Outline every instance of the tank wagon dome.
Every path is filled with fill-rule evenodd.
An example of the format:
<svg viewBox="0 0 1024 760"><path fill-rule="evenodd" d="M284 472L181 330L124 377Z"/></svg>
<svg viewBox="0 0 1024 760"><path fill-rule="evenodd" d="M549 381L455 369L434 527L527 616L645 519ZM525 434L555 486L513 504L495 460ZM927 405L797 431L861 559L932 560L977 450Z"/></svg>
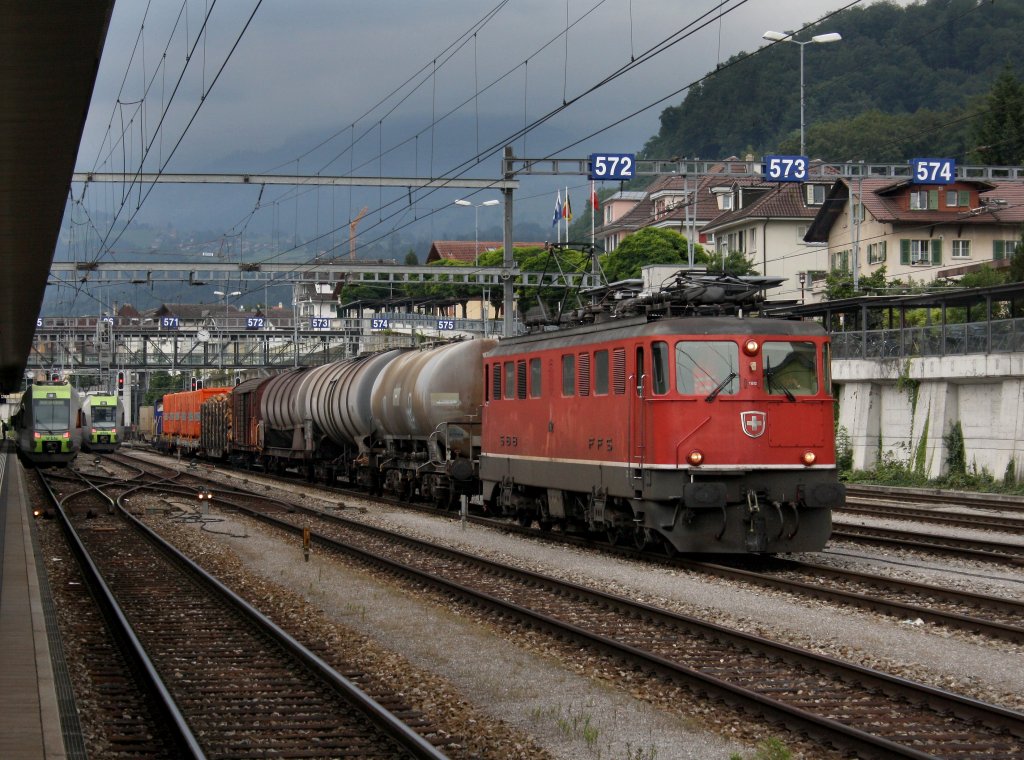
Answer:
<svg viewBox="0 0 1024 760"><path fill-rule="evenodd" d="M397 349L331 363L310 371L300 393L304 396L305 411L318 429L339 445L359 445L375 428L371 402L371 394L374 381L389 363L410 349Z"/></svg>
<svg viewBox="0 0 1024 760"><path fill-rule="evenodd" d="M482 361L483 354L496 346L496 341L489 339L475 339L403 354L389 363L375 380L372 393L372 412L380 430L391 435L429 436L441 423L463 420L480 413L483 394Z"/></svg>

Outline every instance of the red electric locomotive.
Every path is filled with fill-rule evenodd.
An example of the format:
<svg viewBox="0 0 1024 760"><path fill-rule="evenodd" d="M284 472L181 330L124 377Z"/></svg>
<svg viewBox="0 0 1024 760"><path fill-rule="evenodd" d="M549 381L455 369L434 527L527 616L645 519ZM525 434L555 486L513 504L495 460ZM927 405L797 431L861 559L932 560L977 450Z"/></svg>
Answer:
<svg viewBox="0 0 1024 760"><path fill-rule="evenodd" d="M669 316L672 310L659 307L652 313L504 340L484 358L486 377L480 474L484 497L492 508L530 522L605 533L610 539L683 552L765 553L821 550L831 532L831 508L843 504L845 494L836 474L828 338L817 323L734 316Z"/></svg>

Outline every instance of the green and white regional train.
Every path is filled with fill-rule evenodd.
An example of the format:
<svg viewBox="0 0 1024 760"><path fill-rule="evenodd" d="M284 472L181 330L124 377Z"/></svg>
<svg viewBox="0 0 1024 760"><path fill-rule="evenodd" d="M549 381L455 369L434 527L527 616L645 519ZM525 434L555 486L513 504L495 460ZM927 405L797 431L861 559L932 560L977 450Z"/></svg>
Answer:
<svg viewBox="0 0 1024 760"><path fill-rule="evenodd" d="M80 450L82 442L82 424L81 401L78 393L68 382L60 381L34 382L23 394L20 406L12 419L18 451L24 459L33 464L65 466L73 460Z"/></svg>
<svg viewBox="0 0 1024 760"><path fill-rule="evenodd" d="M89 392L82 401L83 426L82 439L82 451L109 452L119 448L123 439L124 415L124 407L117 395L99 392Z"/></svg>

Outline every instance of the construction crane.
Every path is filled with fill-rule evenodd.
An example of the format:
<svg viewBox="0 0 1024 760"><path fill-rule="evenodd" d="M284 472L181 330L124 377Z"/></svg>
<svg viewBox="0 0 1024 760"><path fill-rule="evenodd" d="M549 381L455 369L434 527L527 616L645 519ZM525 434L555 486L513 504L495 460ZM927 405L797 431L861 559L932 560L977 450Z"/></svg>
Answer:
<svg viewBox="0 0 1024 760"><path fill-rule="evenodd" d="M349 252L351 261L356 261L356 247L355 243L357 226L362 217L367 213L368 208L364 206L354 219L349 223Z"/></svg>

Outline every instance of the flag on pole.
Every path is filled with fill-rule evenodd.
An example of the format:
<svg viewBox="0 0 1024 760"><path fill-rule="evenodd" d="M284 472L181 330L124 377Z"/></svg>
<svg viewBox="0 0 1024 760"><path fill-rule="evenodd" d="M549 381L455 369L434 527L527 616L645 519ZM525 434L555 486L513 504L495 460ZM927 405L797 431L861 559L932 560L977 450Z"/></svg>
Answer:
<svg viewBox="0 0 1024 760"><path fill-rule="evenodd" d="M571 207L568 191L567 191L565 202L563 208L563 216L566 220L567 223L571 221L573 217Z"/></svg>
<svg viewBox="0 0 1024 760"><path fill-rule="evenodd" d="M561 199L559 190L556 196L556 202L554 211L554 215L552 221L552 226L556 226L562 217L563 213L563 208Z"/></svg>
<svg viewBox="0 0 1024 760"><path fill-rule="evenodd" d="M595 184L592 182L591 204L594 211L599 210L599 199L596 190Z"/></svg>

